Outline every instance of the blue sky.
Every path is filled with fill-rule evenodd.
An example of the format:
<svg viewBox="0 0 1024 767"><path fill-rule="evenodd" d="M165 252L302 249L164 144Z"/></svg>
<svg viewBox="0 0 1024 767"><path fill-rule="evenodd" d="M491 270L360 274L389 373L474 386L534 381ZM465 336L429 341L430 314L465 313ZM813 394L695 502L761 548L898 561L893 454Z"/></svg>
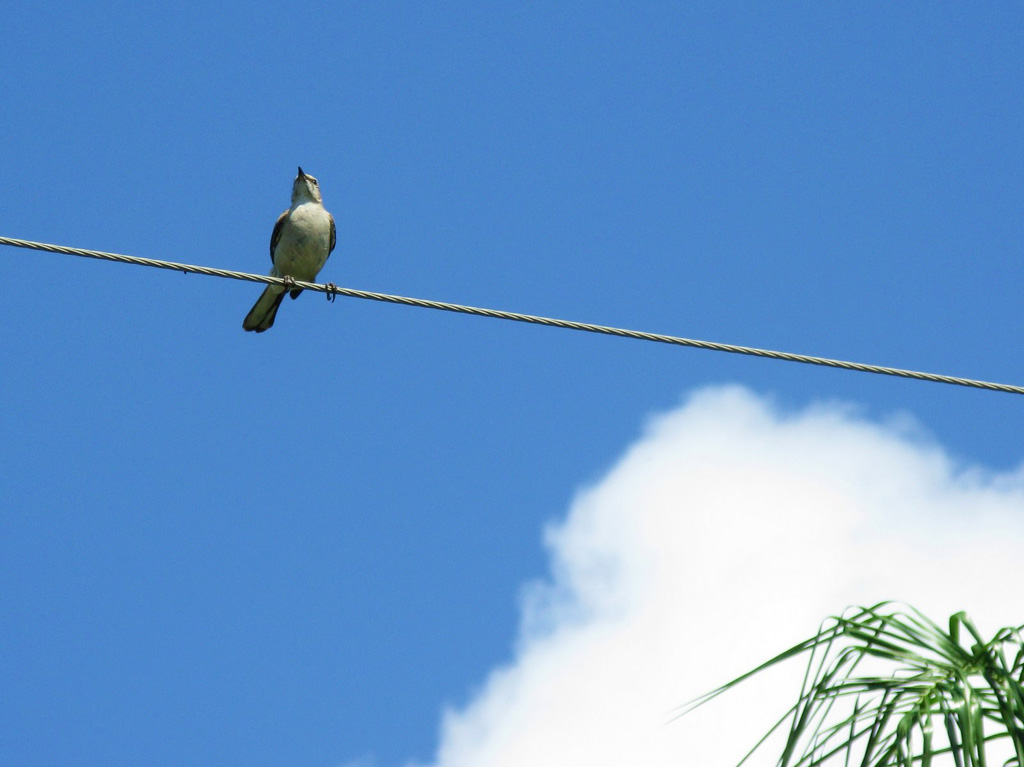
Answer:
<svg viewBox="0 0 1024 767"><path fill-rule="evenodd" d="M1015 2L980 6L612 3L229 5L186 3L160 9L125 3L10 8L0 56L4 187L0 235L264 273L271 225L287 204L297 164L316 176L338 227L338 247L320 276L346 286L1018 384L1024 383L1021 315L1024 149L1024 10ZM1013 476L1022 461L1020 398L363 302L308 294L284 306L272 331L255 337L240 326L259 289L247 284L2 247L8 279L0 340L0 509L0 761L5 763L394 765L435 759L442 708L471 702L492 670L516 657L524 590L552 568L542 529L565 518L580 488L598 484L650 421L705 387L738 384L766 408L792 414L819 402L846 402L853 423L915 422L914 439L981 475Z"/></svg>

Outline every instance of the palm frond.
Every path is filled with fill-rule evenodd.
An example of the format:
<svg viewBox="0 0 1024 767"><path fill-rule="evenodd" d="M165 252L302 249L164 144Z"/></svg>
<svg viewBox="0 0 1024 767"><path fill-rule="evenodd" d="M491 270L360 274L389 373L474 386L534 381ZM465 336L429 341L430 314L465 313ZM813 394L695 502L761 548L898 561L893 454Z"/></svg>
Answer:
<svg viewBox="0 0 1024 767"><path fill-rule="evenodd" d="M817 634L680 708L679 717L703 705L762 671L802 655L808 659L797 701L739 763L745 762L777 731L785 732L786 740L777 767L817 767L841 758L844 767L931 767L940 758L961 767L987 767L993 746L1007 754L1003 767L1024 767L1024 626L1002 629L986 642L964 612L951 616L946 631L914 608L885 602L869 607L856 608L822 623Z"/></svg>

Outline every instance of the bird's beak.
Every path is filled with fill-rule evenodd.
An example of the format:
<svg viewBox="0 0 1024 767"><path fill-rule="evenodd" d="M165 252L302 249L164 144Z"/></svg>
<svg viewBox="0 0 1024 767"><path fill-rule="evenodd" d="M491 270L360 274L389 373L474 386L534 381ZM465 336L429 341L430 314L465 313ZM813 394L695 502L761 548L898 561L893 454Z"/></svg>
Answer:
<svg viewBox="0 0 1024 767"><path fill-rule="evenodd" d="M305 175L300 165L298 168L298 178L305 178Z"/></svg>

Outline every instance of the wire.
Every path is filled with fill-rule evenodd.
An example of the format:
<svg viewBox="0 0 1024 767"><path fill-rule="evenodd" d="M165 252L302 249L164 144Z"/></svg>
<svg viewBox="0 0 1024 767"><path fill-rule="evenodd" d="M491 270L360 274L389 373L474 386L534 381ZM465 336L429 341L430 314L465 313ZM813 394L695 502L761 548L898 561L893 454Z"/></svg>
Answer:
<svg viewBox="0 0 1024 767"><path fill-rule="evenodd" d="M295 281L295 287L329 294L501 319L703 349L843 369L1015 394L1024 394L1024 387L868 364L699 340L545 317L346 288L325 284ZM61 246L4 237L0 237L0 244L31 249L198 274L285 286L285 281L281 278L133 256Z"/></svg>

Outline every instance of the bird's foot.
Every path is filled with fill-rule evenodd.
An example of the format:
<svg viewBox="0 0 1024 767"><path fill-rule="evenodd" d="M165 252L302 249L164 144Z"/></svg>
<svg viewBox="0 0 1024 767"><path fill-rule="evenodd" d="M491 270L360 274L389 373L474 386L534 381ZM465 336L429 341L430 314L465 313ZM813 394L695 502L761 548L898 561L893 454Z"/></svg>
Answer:
<svg viewBox="0 0 1024 767"><path fill-rule="evenodd" d="M334 302L338 294L338 287L332 282L328 282L330 283L326 283L326 294L328 302Z"/></svg>
<svg viewBox="0 0 1024 767"><path fill-rule="evenodd" d="M283 283L286 290L291 290L295 289L296 285L294 278L289 275L282 276Z"/></svg>

